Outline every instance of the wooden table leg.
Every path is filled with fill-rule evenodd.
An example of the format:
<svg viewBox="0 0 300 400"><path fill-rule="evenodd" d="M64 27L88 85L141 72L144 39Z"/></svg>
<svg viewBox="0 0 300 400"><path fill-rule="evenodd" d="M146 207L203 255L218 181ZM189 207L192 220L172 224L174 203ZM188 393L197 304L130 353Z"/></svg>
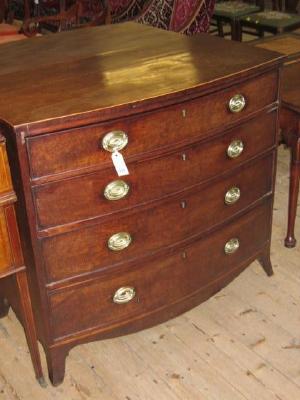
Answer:
<svg viewBox="0 0 300 400"><path fill-rule="evenodd" d="M237 35L237 24L235 19L234 18L231 22L231 40L235 40L236 41L238 40Z"/></svg>
<svg viewBox="0 0 300 400"><path fill-rule="evenodd" d="M24 0L24 20L29 19L30 17L30 0Z"/></svg>
<svg viewBox="0 0 300 400"><path fill-rule="evenodd" d="M233 19L231 23L231 39L237 41L242 41L242 30L240 22L238 19Z"/></svg>
<svg viewBox="0 0 300 400"><path fill-rule="evenodd" d="M10 305L8 303L6 298L2 297L0 297L0 318L2 318L8 315L9 309L10 309Z"/></svg>
<svg viewBox="0 0 300 400"><path fill-rule="evenodd" d="M218 32L218 36L223 37L224 37L223 21L222 23L221 19L217 18L216 18Z"/></svg>
<svg viewBox="0 0 300 400"><path fill-rule="evenodd" d="M0 22L1 24L4 20L6 11L6 0L0 0Z"/></svg>
<svg viewBox="0 0 300 400"><path fill-rule="evenodd" d="M41 364L36 332L29 291L26 272L25 270L16 273L15 277L17 286L20 296L20 302L24 329L30 353L36 377L41 386L45 387L46 385L43 375Z"/></svg>
<svg viewBox="0 0 300 400"><path fill-rule="evenodd" d="M294 234L295 221L296 217L298 196L299 190L300 164L300 127L298 128L298 134L293 137L290 144L291 148L290 180L289 197L288 218L288 222L287 235L285 239L285 246L289 248L295 247L296 241Z"/></svg>

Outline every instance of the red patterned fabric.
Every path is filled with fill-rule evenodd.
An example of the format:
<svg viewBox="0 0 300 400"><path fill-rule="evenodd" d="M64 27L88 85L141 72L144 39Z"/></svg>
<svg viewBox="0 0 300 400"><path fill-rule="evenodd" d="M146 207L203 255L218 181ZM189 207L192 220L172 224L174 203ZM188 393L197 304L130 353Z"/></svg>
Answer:
<svg viewBox="0 0 300 400"><path fill-rule="evenodd" d="M135 19L139 22L168 30L184 33L190 35L201 32L205 32L208 30L210 21L214 8L215 0L110 0L113 21L118 22Z"/></svg>
<svg viewBox="0 0 300 400"><path fill-rule="evenodd" d="M112 18L114 22L120 22L134 19L134 18L140 14L142 10L145 3L145 0L109 0L110 5L112 14Z"/></svg>
<svg viewBox="0 0 300 400"><path fill-rule="evenodd" d="M192 34L200 32L205 32L208 30L210 22L214 9L215 0L177 0L175 1L173 17L171 22L170 29L179 32L184 32L188 34Z"/></svg>

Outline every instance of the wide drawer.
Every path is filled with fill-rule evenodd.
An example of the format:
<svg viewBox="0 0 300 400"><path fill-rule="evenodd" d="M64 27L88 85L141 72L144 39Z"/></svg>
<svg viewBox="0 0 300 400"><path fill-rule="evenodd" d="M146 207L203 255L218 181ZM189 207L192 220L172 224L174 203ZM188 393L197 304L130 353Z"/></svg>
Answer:
<svg viewBox="0 0 300 400"><path fill-rule="evenodd" d="M139 257L145 257L159 250L200 234L249 206L254 202L271 192L272 188L273 165L274 155L270 153L268 156L255 162L214 184L206 185L199 191L175 197L172 201L165 202L154 207L135 214L126 215L120 218L114 218L96 225L42 240L43 257L49 281L55 281L110 266ZM123 249L115 248L110 249L108 245L117 244L116 239L125 240Z"/></svg>
<svg viewBox="0 0 300 400"><path fill-rule="evenodd" d="M230 131L226 134L207 142L184 148L164 157L128 164L130 175L122 178L130 188L128 195L120 200L114 201L107 200L103 194L106 187L109 183L118 179L114 170L111 168L95 173L38 186L33 188L39 229L65 224L108 214L122 210L175 193L199 183L225 171L236 167L247 160L258 155L275 144L276 111L262 116L250 122ZM243 141L244 151L237 158L229 158L227 152L229 146L237 140Z"/></svg>
<svg viewBox="0 0 300 400"><path fill-rule="evenodd" d="M110 325L139 318L157 310L169 307L174 304L195 293L225 275L255 255L270 238L271 201L268 201L227 226L194 244L179 251L174 255L144 264L140 264L134 268L116 270L114 275L105 275L88 283L50 294L51 319L53 330L53 337L57 338L93 328L104 328ZM113 299L115 295L115 301L124 299L122 293L116 291L121 288L128 288L128 298L135 293L135 295L131 301L122 304L114 303ZM225 245L232 239L238 239L239 246L236 251L230 254L225 254Z"/></svg>
<svg viewBox="0 0 300 400"><path fill-rule="evenodd" d="M161 148L169 148L177 143L209 135L208 130L212 131L216 128L223 128L227 124L232 123L272 103L277 100L277 72L273 71L229 88L191 101L186 102L157 111L140 115L130 118L112 121L107 123L28 138L27 143L32 177L39 177L69 171L74 171L110 162L110 153L102 149L101 141L107 133L115 131L124 131L128 137L128 145L121 151L126 158ZM230 112L229 107L229 102L237 93L244 96L246 104L241 112Z"/></svg>

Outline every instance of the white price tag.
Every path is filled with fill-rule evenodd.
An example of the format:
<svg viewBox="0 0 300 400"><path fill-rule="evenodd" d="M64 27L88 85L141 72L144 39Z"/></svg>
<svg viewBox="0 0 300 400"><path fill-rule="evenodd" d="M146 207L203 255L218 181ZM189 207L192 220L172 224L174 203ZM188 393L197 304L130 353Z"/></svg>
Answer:
<svg viewBox="0 0 300 400"><path fill-rule="evenodd" d="M122 154L117 151L114 151L112 154L112 161L116 170L118 176L122 176L129 175L129 172Z"/></svg>

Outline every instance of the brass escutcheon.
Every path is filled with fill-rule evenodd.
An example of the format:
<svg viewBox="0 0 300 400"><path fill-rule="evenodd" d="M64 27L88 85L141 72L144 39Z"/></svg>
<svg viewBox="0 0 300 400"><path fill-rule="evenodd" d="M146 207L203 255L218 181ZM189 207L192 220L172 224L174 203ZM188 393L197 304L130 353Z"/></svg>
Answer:
<svg viewBox="0 0 300 400"><path fill-rule="evenodd" d="M127 134L123 131L119 130L115 131L113 131L108 133L103 137L102 141L102 145L103 149L110 152L119 151L123 149L128 143L128 138Z"/></svg>
<svg viewBox="0 0 300 400"><path fill-rule="evenodd" d="M131 236L129 233L125 232L120 232L111 236L108 241L108 248L113 251L120 251L126 248L131 244L132 240Z"/></svg>
<svg viewBox="0 0 300 400"><path fill-rule="evenodd" d="M225 197L225 203L226 205L230 205L236 203L240 198L241 193L239 188L237 187L232 187L226 192Z"/></svg>
<svg viewBox="0 0 300 400"><path fill-rule="evenodd" d="M227 149L227 154L229 158L235 158L239 157L242 153L244 149L244 145L242 141L240 140L235 140L231 142Z"/></svg>
<svg viewBox="0 0 300 400"><path fill-rule="evenodd" d="M116 180L111 182L105 187L104 194L105 198L111 201L114 201L119 200L125 197L128 193L130 189L130 187L125 181L121 180Z"/></svg>
<svg viewBox="0 0 300 400"><path fill-rule="evenodd" d="M117 290L116 291L113 297L113 302L117 304L122 304L130 302L135 296L136 293L134 288L132 287L122 287Z"/></svg>
<svg viewBox="0 0 300 400"><path fill-rule="evenodd" d="M232 113L237 113L243 110L246 104L246 101L244 96L240 94L237 94L231 98L229 102L229 108Z"/></svg>
<svg viewBox="0 0 300 400"><path fill-rule="evenodd" d="M235 253L239 248L240 244L239 245L239 240L236 238L232 238L225 244L224 249L226 255L227 253L227 255Z"/></svg>

